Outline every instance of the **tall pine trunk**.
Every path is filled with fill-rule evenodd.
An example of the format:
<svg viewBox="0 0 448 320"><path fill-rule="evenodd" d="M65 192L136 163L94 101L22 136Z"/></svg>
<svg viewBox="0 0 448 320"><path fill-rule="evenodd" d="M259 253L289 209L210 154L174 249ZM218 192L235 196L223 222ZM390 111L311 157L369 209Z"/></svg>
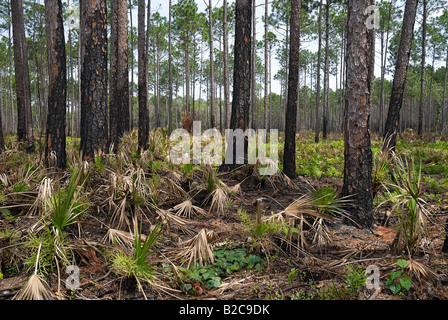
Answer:
<svg viewBox="0 0 448 320"><path fill-rule="evenodd" d="M106 0L94 0L83 2L81 10L83 28L81 30L84 45L83 50L81 77L81 151L84 160L93 160L95 156L102 156L108 152L108 130L107 107L107 85L108 81L107 66L107 13Z"/></svg>
<svg viewBox="0 0 448 320"><path fill-rule="evenodd" d="M400 118L400 112L403 102L403 95L407 77L407 73L412 45L414 24L417 10L418 0L407 0L406 3L401 34L401 36L396 63L393 83L389 107L384 133L384 139L383 150L394 150L395 148Z"/></svg>
<svg viewBox="0 0 448 320"><path fill-rule="evenodd" d="M269 77L269 72L268 68L269 64L269 41L268 26L269 4L269 0L265 0L265 11L264 32L265 32L264 39L265 43L264 44L264 60L265 66L264 89L264 129L268 129L268 101Z"/></svg>
<svg viewBox="0 0 448 320"><path fill-rule="evenodd" d="M237 0L235 13L236 17L235 23L234 66L232 110L230 125L230 129L240 129L244 132L249 128L251 85L251 39L252 5L252 0ZM234 149L227 152L233 152L233 166L237 165L236 152L236 144L234 143ZM244 162L248 161L247 160L246 154L247 150L247 138L245 144L245 151Z"/></svg>
<svg viewBox="0 0 448 320"><path fill-rule="evenodd" d="M422 136L423 128L423 117L425 89L425 77L426 55L426 39L427 17L427 0L423 0L423 11L422 34L422 40L421 47L422 51L421 58L421 67L420 90L420 95L419 108L418 127L417 132L420 137Z"/></svg>
<svg viewBox="0 0 448 320"><path fill-rule="evenodd" d="M172 0L169 0L169 35L168 50L169 78L169 82L168 105L168 129L169 133L171 133L173 128L173 116L172 112L173 102L173 89L172 58Z"/></svg>
<svg viewBox="0 0 448 320"><path fill-rule="evenodd" d="M66 90L67 86L66 73L66 52L63 23L63 10L61 0L45 0L45 7L48 54L49 80L49 85L48 108L46 126L46 140L45 157L47 166L54 165L63 170L66 165L66 134L65 130L66 126ZM56 163L51 163L50 159L53 153L56 157Z"/></svg>
<svg viewBox="0 0 448 320"><path fill-rule="evenodd" d="M251 78L252 76L251 85L251 114L250 127L254 129L256 128L255 126L256 104L256 60L257 54L256 31L256 0L253 0L252 7L252 37L253 35L252 42L252 61L253 61L251 69Z"/></svg>
<svg viewBox="0 0 448 320"><path fill-rule="evenodd" d="M372 43L369 39L369 31L365 22L368 17L365 12L368 6L372 5L371 0L349 0L348 9L347 37L346 72L346 104L344 116L344 142L345 146L344 153L345 158L344 173L343 196L350 196L352 209L352 220L363 227L370 227L373 222L372 212L373 206L372 181L372 154L370 142L369 126L371 91L371 73Z"/></svg>
<svg viewBox="0 0 448 320"><path fill-rule="evenodd" d="M329 40L330 34L329 29L330 27L329 18L330 0L326 0L325 11L326 9L325 16L325 22L326 26L325 35L325 42L324 75L324 88L323 111L323 124L322 128L323 132L323 138L325 139L327 138L329 111L329 98L328 100L329 94Z"/></svg>
<svg viewBox="0 0 448 320"><path fill-rule="evenodd" d="M17 116L18 120L17 125L17 134L18 140L26 143L26 149L29 153L34 151L33 130L30 84L28 60L28 51L25 34L23 0L11 0L13 32L14 57L16 88L17 110Z"/></svg>
<svg viewBox="0 0 448 320"><path fill-rule="evenodd" d="M321 90L320 86L321 72L321 58L322 36L322 6L323 0L321 0L319 8L318 27L318 57L316 75L317 73L316 88L316 95L315 118L315 143L319 143L320 121L319 112L320 106Z"/></svg>
<svg viewBox="0 0 448 320"><path fill-rule="evenodd" d="M210 127L213 128L215 127L215 85L214 62L214 51L213 53L214 48L213 25L213 16L212 11L213 7L212 4L212 0L209 0L209 32L210 64Z"/></svg>
<svg viewBox="0 0 448 320"><path fill-rule="evenodd" d="M228 29L228 24L227 20L228 15L227 0L224 0L223 7L223 39L224 61L224 102L225 106L224 107L225 119L224 124L225 122L225 128L228 129L230 125L231 110L230 103L230 95L229 62L229 52Z"/></svg>
<svg viewBox="0 0 448 320"><path fill-rule="evenodd" d="M149 134L149 119L148 96L148 74L147 70L148 62L148 57L146 49L145 20L145 0L139 0L138 3L138 113L139 117L138 122L138 145L140 150L145 150L148 148Z"/></svg>
<svg viewBox="0 0 448 320"><path fill-rule="evenodd" d="M296 176L295 151L295 147L297 112L298 88L299 79L300 47L300 22L301 0L292 0L291 6L290 35L290 50L288 84L288 94L286 114L285 139L284 154L284 164L283 171L289 178L293 178Z"/></svg>
<svg viewBox="0 0 448 320"><path fill-rule="evenodd" d="M111 2L111 32L110 55L110 100L109 113L110 135L110 142L113 143L114 152L118 151L118 146L123 134L129 130L129 94L128 49L127 43L128 39L127 0L116 0Z"/></svg>

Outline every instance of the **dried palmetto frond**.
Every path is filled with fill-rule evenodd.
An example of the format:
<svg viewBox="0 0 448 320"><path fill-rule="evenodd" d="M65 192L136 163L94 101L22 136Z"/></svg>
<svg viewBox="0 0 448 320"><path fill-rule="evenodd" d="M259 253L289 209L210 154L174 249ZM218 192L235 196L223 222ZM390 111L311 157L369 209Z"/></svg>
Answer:
<svg viewBox="0 0 448 320"><path fill-rule="evenodd" d="M317 247L321 247L331 243L332 241L329 230L327 226L324 222L322 218L319 218L314 221L313 227L314 231L315 231L313 240L313 244L319 246Z"/></svg>
<svg viewBox="0 0 448 320"><path fill-rule="evenodd" d="M1 173L0 176L0 181L3 185L4 187L8 187L9 185L9 180L6 174L5 173Z"/></svg>
<svg viewBox="0 0 448 320"><path fill-rule="evenodd" d="M116 243L120 246L124 248L131 248L133 244L134 240L134 236L131 232L114 229L110 228L107 232L103 239L103 242L108 241L111 243Z"/></svg>
<svg viewBox="0 0 448 320"><path fill-rule="evenodd" d="M288 206L284 211L286 215L292 217L296 217L300 214L304 214L312 216L317 218L321 218L328 221L334 221L335 217L325 213L319 211L313 208L314 204L314 200L312 196L308 194L306 194L301 197Z"/></svg>
<svg viewBox="0 0 448 320"><path fill-rule="evenodd" d="M122 198L114 211L112 215L112 224L117 226L116 227L119 229L124 229L125 226L129 226L127 227L130 228L130 224L129 217L126 206L127 202L127 197L122 197Z"/></svg>
<svg viewBox="0 0 448 320"><path fill-rule="evenodd" d="M12 298L15 300L51 300L53 299L51 291L48 287L47 283L35 272L28 280L17 294Z"/></svg>
<svg viewBox="0 0 448 320"><path fill-rule="evenodd" d="M241 182L231 187L228 187L228 192L233 195L238 195L242 194Z"/></svg>
<svg viewBox="0 0 448 320"><path fill-rule="evenodd" d="M50 204L49 202L53 195L53 189L52 184L53 180L51 178L45 177L39 185L38 189L38 193L36 198L30 209L29 214L32 216L37 214L40 212L45 212L48 208Z"/></svg>
<svg viewBox="0 0 448 320"><path fill-rule="evenodd" d="M410 274L412 278L416 278L420 281L422 277L426 279L431 279L433 280L438 278L439 276L438 275L433 269L426 265L415 260L416 259L409 258L405 267L407 269L408 269Z"/></svg>
<svg viewBox="0 0 448 320"><path fill-rule="evenodd" d="M177 205L173 208L176 212L175 215L186 217L190 219L192 214L197 215L207 215L207 212L201 208L197 206L193 205L192 201L190 200L185 200L185 201Z"/></svg>
<svg viewBox="0 0 448 320"><path fill-rule="evenodd" d="M217 234L213 230L209 230L204 228L195 236L191 239L183 242L179 244L177 258L184 258L187 263L187 269L190 265L200 263L198 264L202 266L214 262L213 247L212 243L218 239Z"/></svg>
<svg viewBox="0 0 448 320"><path fill-rule="evenodd" d="M35 270L32 276L28 280L22 287L18 293L13 297L13 300L52 300L53 298L52 293L47 284L37 273L38 269L39 258L42 245L42 241L39 246L36 259Z"/></svg>
<svg viewBox="0 0 448 320"><path fill-rule="evenodd" d="M170 211L158 208L157 207L156 212L165 224L167 224L169 228L173 228L173 229L182 231L183 233L191 235L195 233L194 232L191 228L192 221L187 220L180 217L170 212Z"/></svg>
<svg viewBox="0 0 448 320"><path fill-rule="evenodd" d="M215 212L219 215L224 215L226 211L227 207L228 198L225 191L221 188L217 188L210 194L209 198L210 196L212 200L210 207L210 212Z"/></svg>

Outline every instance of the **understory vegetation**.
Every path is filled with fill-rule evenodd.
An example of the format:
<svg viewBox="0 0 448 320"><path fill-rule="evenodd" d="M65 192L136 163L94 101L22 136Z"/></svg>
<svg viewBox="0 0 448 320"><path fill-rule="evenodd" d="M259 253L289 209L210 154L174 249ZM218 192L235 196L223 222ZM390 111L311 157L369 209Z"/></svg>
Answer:
<svg viewBox="0 0 448 320"><path fill-rule="evenodd" d="M445 229L448 206L448 142L439 135L428 133L419 140L412 131L402 133L392 158L381 153L382 142L378 139L371 141L374 155L373 181L375 200L375 228L368 230L360 228L350 218L350 198L341 197L343 170L343 144L341 136L335 135L314 144L312 133L299 133L296 146L298 178L291 180L279 171L276 175L262 177L251 164L232 171L222 171L211 165L173 165L168 159L172 144L165 129L150 132L150 149L138 154L136 130L124 136L116 154L111 153L85 163L79 159L79 139L67 140L67 170L47 169L38 150L32 154L23 152L15 137L6 137L6 148L0 157L0 299L167 299L180 298L332 300L341 299L448 299L446 253L441 252L447 235ZM66 269L69 265L79 267L79 287L70 290ZM379 286L367 286L376 280Z"/></svg>

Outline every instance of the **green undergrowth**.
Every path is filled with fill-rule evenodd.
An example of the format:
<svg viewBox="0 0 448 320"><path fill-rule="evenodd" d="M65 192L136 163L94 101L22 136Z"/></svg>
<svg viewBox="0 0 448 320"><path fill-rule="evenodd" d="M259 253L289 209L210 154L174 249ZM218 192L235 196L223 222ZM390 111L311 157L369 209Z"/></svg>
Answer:
<svg viewBox="0 0 448 320"><path fill-rule="evenodd" d="M221 249L214 252L214 262L211 264L202 266L198 264L191 266L187 268L179 266L178 268L180 272L178 276L182 283L181 286L185 292L190 292L193 288L192 281L197 281L210 289L220 286L223 282L223 278L241 270L254 270L261 271L264 267L262 258L254 254L250 254L243 248L237 248L233 249Z"/></svg>

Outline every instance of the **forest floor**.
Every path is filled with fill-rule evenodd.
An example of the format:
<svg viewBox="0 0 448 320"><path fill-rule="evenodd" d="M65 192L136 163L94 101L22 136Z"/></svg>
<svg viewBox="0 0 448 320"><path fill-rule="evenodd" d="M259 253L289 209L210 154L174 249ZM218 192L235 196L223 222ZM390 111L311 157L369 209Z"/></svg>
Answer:
<svg viewBox="0 0 448 320"><path fill-rule="evenodd" d="M342 219L319 220L303 211L300 217L285 214L285 210L304 196L327 187L342 188L343 144L339 136L315 145L307 135L298 136L298 177L291 181L280 175L268 178L259 177L248 167L230 172L213 171L206 176L207 169L184 167L177 172L162 162L166 150L153 148L151 158L136 160L135 155L122 156L120 165L114 160L97 161L88 168L89 178L80 197L89 208L79 216L79 222L64 228L66 245L71 259L80 269L80 284L77 290L67 289L65 283L70 277L63 270L64 263L56 254L42 253L38 270L53 296L60 299L127 300L158 299L235 300L412 300L448 300L448 254L442 252L448 213L448 142L431 133L422 140L417 140L412 132L402 136L397 146L397 154L412 156L418 160L423 174L421 191L431 216L425 236L419 239L418 246L411 255L396 241L400 226L391 203L384 203L387 192L379 191L375 199L374 228L367 229L344 223ZM48 173L38 163L38 157L15 152L13 138L9 138L10 152L2 155L0 166L1 179L0 216L0 299L11 300L23 287L35 269L36 239L45 243L45 230L51 229L42 207L36 206L45 176L65 184L70 173ZM142 234L162 222L162 234L157 241L155 253L151 257L152 277L149 281L128 277L121 272L116 263L117 251L132 255L132 241L126 242L136 216L141 223ZM158 205L146 205L146 201L120 196L120 177L131 176L135 186L139 179L138 172L142 172L145 186L149 186L151 202ZM209 183L214 183L214 190L226 185L225 207L220 209L207 192ZM204 265L187 262L194 249L197 255L206 251L204 246L214 252L214 261L207 261L207 255L203 256ZM175 206L190 198L198 213L185 216L176 211ZM76 141L74 151L68 155L70 166L82 165L76 157ZM127 161L142 169L128 172L130 165L122 164ZM380 282L369 290L365 283L374 283L376 274ZM203 243L190 241L202 234L206 235ZM375 153L379 150L380 141L374 141L372 148ZM257 211L261 216L261 222L257 220ZM262 201L258 208L257 199Z"/></svg>

